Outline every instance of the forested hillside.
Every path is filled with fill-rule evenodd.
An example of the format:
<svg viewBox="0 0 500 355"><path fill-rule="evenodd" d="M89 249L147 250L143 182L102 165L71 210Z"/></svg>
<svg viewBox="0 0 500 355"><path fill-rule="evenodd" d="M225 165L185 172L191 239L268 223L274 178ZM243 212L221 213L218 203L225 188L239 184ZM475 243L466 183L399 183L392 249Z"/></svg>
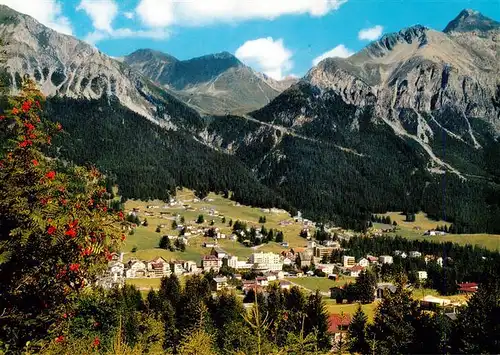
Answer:
<svg viewBox="0 0 500 355"><path fill-rule="evenodd" d="M241 162L231 156L219 153L197 141L187 134L180 131L166 130L123 107L113 99L103 98L95 101L53 98L47 101L47 115L52 119L62 123L65 132L54 140L53 146L57 148L57 156L77 163L96 165L118 183L121 195L125 198L139 198L143 199L156 198L166 199L179 186L186 186L201 192L231 190L240 202L252 205L289 207L285 201L272 191L261 184L247 169Z"/></svg>

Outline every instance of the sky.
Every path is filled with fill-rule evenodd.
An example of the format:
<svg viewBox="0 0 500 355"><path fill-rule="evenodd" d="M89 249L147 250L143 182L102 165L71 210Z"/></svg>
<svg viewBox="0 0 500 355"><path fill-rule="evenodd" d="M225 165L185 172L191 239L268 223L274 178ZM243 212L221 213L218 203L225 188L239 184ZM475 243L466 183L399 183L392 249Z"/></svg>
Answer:
<svg viewBox="0 0 500 355"><path fill-rule="evenodd" d="M34 17L45 25L60 32L73 35L93 45L110 56L120 57L142 48L150 48L170 54L182 60L213 53L227 51L235 55L247 65L276 79L281 79L290 76L303 76L313 66L326 57L348 57L385 34L399 31L403 28L418 24L441 30L464 8L471 8L500 21L500 0L169 0L0 0L0 4L4 4Z"/></svg>

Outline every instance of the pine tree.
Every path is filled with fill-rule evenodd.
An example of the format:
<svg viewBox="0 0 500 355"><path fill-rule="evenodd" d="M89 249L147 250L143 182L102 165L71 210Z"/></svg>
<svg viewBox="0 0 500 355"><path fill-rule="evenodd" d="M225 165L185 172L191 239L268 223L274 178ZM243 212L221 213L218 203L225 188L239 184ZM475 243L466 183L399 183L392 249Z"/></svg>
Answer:
<svg viewBox="0 0 500 355"><path fill-rule="evenodd" d="M381 303L380 303L375 315L373 330L374 335L378 342L376 351L380 354L396 354L409 353L411 350L411 345L414 339L415 329L412 322L418 314L417 303L412 297L411 292L405 288L406 280L399 280L395 293L388 292Z"/></svg>
<svg viewBox="0 0 500 355"><path fill-rule="evenodd" d="M375 299L376 277L374 273L369 270L363 270L360 274L356 281L356 290L358 294L357 299L364 304L368 303L372 303Z"/></svg>
<svg viewBox="0 0 500 355"><path fill-rule="evenodd" d="M483 353L496 354L500 353L500 284L496 276L492 276L490 280L480 285L479 289L471 298L468 303L466 308L459 314L457 327L458 333L459 345L458 352L463 353Z"/></svg>
<svg viewBox="0 0 500 355"><path fill-rule="evenodd" d="M169 277L164 277L161 281L159 292L159 297L163 300L169 301L174 308L176 307L180 299L181 293L181 286L179 280L175 274L173 274Z"/></svg>
<svg viewBox="0 0 500 355"><path fill-rule="evenodd" d="M367 316L363 311L360 304L358 304L358 307L353 317L348 329L348 347L352 353L369 354L369 346L367 340Z"/></svg>
<svg viewBox="0 0 500 355"><path fill-rule="evenodd" d="M169 240L168 236L164 236L160 239L159 248L167 250L170 250L172 248L170 238Z"/></svg>
<svg viewBox="0 0 500 355"><path fill-rule="evenodd" d="M317 346L319 349L326 350L330 347L331 343L330 335L328 333L328 314L325 307L325 304L319 291L317 289L316 293L309 295L306 307L306 323L307 335L311 332L315 332L315 337L317 342Z"/></svg>

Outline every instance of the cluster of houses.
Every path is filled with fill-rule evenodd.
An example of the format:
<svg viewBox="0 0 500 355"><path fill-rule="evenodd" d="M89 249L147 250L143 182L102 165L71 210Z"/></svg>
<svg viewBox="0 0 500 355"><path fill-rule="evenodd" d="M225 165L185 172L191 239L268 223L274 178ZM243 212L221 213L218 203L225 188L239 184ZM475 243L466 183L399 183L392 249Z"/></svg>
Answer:
<svg viewBox="0 0 500 355"><path fill-rule="evenodd" d="M224 264L236 270L243 270L247 271L252 270L259 274L263 274L267 282L284 278L282 257L278 254L261 252L254 253L246 260L240 260L235 256L231 256L222 249L218 247L213 247L208 255L204 255L201 259L201 265L194 261L172 260L168 261L161 257L157 257L151 260L147 261L136 259L132 259L127 262L123 262L123 254L113 254L112 259L108 264L107 272L99 279L98 283L103 287L110 288L116 285L123 286L125 279L144 278L158 278L167 277L173 274L178 276L186 274L194 275L210 271L218 272ZM224 282L228 283L221 278L220 284L215 287L218 290L225 286ZM261 281L260 286L266 286Z"/></svg>

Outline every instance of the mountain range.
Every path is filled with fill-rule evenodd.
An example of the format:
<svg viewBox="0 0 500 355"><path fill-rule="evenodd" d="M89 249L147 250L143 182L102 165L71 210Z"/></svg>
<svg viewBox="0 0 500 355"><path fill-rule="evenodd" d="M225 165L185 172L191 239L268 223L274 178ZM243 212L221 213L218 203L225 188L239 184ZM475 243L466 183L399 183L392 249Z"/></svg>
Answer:
<svg viewBox="0 0 500 355"><path fill-rule="evenodd" d="M52 154L80 164L96 164L118 183L124 196L140 198L165 197L178 186L186 186L201 191L232 191L234 200L254 205L283 207L290 210L301 209L307 216L359 229L365 227L370 214L394 210L412 211L423 210L431 216L453 221L462 232L500 232L500 145L498 141L500 130L500 24L472 10L463 10L442 32L418 25L384 36L349 58L326 58L300 79L278 82L254 71L227 52L181 61L167 54L145 49L139 50L121 59L113 59L77 39L54 32L30 17L0 5L0 34L7 60L2 66L14 93L21 88L23 76L32 77L48 97L46 106L48 117L62 122L66 132L56 143L59 149Z"/></svg>
<svg viewBox="0 0 500 355"><path fill-rule="evenodd" d="M202 57L181 61L167 54L151 50L141 49L125 57L124 62L164 88L178 98L204 114L211 114L244 113L260 108L268 103L297 80L291 79L277 81L262 74L254 71L228 52L208 55Z"/></svg>

